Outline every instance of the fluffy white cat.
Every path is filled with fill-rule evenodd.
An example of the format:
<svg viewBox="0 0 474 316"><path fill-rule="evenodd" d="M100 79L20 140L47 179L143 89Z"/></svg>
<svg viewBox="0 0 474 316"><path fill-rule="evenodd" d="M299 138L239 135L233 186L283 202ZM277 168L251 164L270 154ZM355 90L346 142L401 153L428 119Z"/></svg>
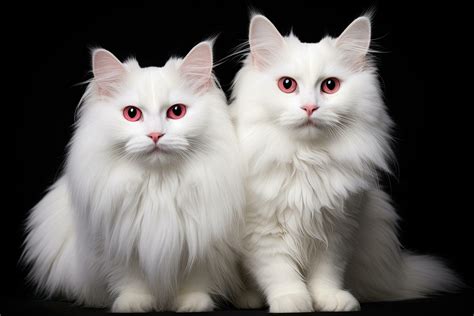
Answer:
<svg viewBox="0 0 474 316"><path fill-rule="evenodd" d="M402 250L397 237L397 216L387 195L378 186L377 171L389 172L389 164L392 154L390 146L392 121L387 114L382 98L376 71L369 54L371 32L370 19L363 16L352 22L338 38L325 37L318 43L303 43L293 34L283 37L269 20L258 14L251 21L249 35L250 51L234 81L232 112L246 168L247 206L244 243L245 251L245 266L269 305L271 312L343 311L360 309L359 301L394 300L421 297L437 291L452 289L456 282L454 275L439 260L428 256L412 254ZM258 306L258 293L247 293L242 304Z"/></svg>
<svg viewBox="0 0 474 316"><path fill-rule="evenodd" d="M79 116L69 150L64 172L42 200L33 208L27 222L27 235L23 260L31 266L30 279L47 296L59 295L88 306L108 306L115 312L134 312L154 310L207 311L215 307L211 294L229 297L239 288L238 275L235 271L244 203L244 193L237 142L224 95L215 82L212 73L212 42L201 42L183 59L172 58L162 67L141 68L133 58L123 63L107 51L99 48L93 51L93 78L89 84L78 111Z"/></svg>

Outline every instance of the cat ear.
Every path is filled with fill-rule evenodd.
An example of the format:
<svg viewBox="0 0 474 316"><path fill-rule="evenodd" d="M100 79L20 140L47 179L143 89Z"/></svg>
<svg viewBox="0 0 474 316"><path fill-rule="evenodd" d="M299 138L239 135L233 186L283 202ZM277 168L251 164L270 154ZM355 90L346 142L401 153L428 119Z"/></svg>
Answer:
<svg viewBox="0 0 474 316"><path fill-rule="evenodd" d="M275 57L276 53L280 51L285 45L284 39L272 22L262 15L254 15L251 21L249 31L249 42L251 55L254 63L258 68L263 69L272 63Z"/></svg>
<svg viewBox="0 0 474 316"><path fill-rule="evenodd" d="M110 52L104 49L94 49L92 56L92 64L94 77L94 81L97 85L100 94L107 95L111 95L116 88L117 84L121 81L123 77L126 72L125 66Z"/></svg>
<svg viewBox="0 0 474 316"><path fill-rule="evenodd" d="M371 36L371 26L369 17L362 16L354 20L341 34L336 40L336 46L344 50L352 52L360 56L365 56L368 52L370 44Z"/></svg>
<svg viewBox="0 0 474 316"><path fill-rule="evenodd" d="M199 93L207 90L212 82L213 55L212 50L212 42L208 41L205 41L198 44L187 54L179 68L180 73L191 83L193 89Z"/></svg>

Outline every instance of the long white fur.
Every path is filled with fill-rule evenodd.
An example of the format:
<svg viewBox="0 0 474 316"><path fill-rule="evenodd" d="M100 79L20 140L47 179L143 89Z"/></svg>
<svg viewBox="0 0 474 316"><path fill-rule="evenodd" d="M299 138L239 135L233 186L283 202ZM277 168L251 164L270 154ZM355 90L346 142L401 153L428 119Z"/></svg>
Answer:
<svg viewBox="0 0 474 316"><path fill-rule="evenodd" d="M293 35L282 37L271 22L261 15L255 15L251 21L249 39L250 51L234 81L232 112L246 168L247 203L244 242L245 252L244 265L268 303L271 312L335 311L359 309L358 299L364 301L393 300L420 297L439 291L452 290L457 281L453 274L436 258L411 254L401 250L397 235L397 216L386 193L379 188L377 176L379 171L389 172L390 161L393 157L390 145L393 122L388 115L383 102L376 71L368 53L370 42L370 21L368 17L359 17L337 38L325 37L318 43L302 43ZM320 91L321 82L328 77L340 78L341 90L328 96ZM284 94L277 86L278 79L285 76L293 77L299 85L295 93ZM320 107L310 118L316 126L300 127L308 120L306 112L299 108L307 104L315 104ZM246 297L244 301L250 306L258 304L258 297Z"/></svg>
<svg viewBox="0 0 474 316"><path fill-rule="evenodd" d="M185 59L171 59L162 67L141 68L134 59L123 64L110 53L102 49L95 50L93 55L95 76L89 85L81 105L74 135L70 143L66 166L63 174L46 195L32 210L27 222L27 235L23 260L31 266L30 280L47 296L60 295L88 306L111 306L113 311L147 311L152 310L205 311L214 308L211 293L230 298L240 287L236 266L244 200L244 192L237 143L223 92L215 84L212 77L212 43L204 42L197 45ZM188 106L186 115L180 120L166 119L166 109L177 102ZM125 105L136 105L143 110L143 121L129 122L122 115ZM160 153L150 153L155 144L146 134L156 131L166 133L159 141Z"/></svg>

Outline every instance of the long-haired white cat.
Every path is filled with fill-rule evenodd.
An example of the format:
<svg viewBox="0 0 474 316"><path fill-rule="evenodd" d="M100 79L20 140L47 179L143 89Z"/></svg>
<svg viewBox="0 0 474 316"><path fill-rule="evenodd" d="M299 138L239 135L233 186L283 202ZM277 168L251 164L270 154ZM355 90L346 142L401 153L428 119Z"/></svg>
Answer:
<svg viewBox="0 0 474 316"><path fill-rule="evenodd" d="M420 297L437 291L450 290L457 283L454 275L436 258L402 252L397 235L397 216L386 193L379 189L377 182L377 171L389 171L389 162L392 157L390 146L390 134L393 124L387 113L383 102L375 68L369 54L371 30L369 17L361 17L352 22L338 38L326 37L318 43L302 43L293 34L283 37L268 19L257 14L251 21L249 35L250 52L235 80L232 109L242 153L246 164L247 205L244 243L245 251L245 266L269 305L271 312L335 311L358 310L360 301L393 300ZM257 297L247 295L247 304L252 305L258 302Z"/></svg>
<svg viewBox="0 0 474 316"><path fill-rule="evenodd" d="M238 146L228 111L225 96L214 81L211 42L201 42L183 59L172 58L162 67L141 68L133 58L123 63L103 48L93 51L93 77L86 91L79 109L79 117L69 149L65 171L43 199L34 207L28 219L24 259L31 267L30 278L38 288L48 296L59 295L89 306L110 306L114 312L161 310L194 311L210 311L215 306L210 294L231 296L240 285L235 271L244 201L244 192L238 158Z"/></svg>

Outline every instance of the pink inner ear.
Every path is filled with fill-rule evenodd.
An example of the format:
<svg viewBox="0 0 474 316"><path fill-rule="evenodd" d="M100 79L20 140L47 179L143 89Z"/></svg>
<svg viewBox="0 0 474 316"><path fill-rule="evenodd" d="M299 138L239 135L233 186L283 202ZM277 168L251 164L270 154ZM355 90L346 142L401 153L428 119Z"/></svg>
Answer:
<svg viewBox="0 0 474 316"><path fill-rule="evenodd" d="M352 22L341 34L336 40L336 45L340 48L353 53L357 55L363 55L367 54L370 45L371 35L371 27L369 18L365 17L359 17Z"/></svg>
<svg viewBox="0 0 474 316"><path fill-rule="evenodd" d="M193 89L194 89L198 92L202 92L206 90L209 86L211 82L213 62L212 50L211 45L207 42L202 42L195 46L187 55L184 59L179 69L181 73L189 83Z"/></svg>
<svg viewBox="0 0 474 316"><path fill-rule="evenodd" d="M278 55L278 54L284 46L285 42L282 36L273 24L265 17L261 15L257 15L252 18L249 33L249 40L250 48L253 60L256 66L262 69L268 66Z"/></svg>
<svg viewBox="0 0 474 316"><path fill-rule="evenodd" d="M93 54L93 67L94 79L99 89L99 93L109 95L113 93L118 83L119 83L126 71L124 66L113 54L108 51L104 49L96 49Z"/></svg>

